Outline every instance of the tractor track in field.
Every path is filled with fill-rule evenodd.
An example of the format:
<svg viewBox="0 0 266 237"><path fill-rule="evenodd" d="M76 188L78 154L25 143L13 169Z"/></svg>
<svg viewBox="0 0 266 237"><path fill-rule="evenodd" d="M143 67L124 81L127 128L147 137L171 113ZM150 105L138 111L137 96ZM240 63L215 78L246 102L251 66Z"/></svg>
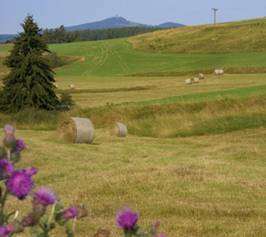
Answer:
<svg viewBox="0 0 266 237"><path fill-rule="evenodd" d="M119 64L123 72L126 73L129 71L129 67L127 62L126 64L126 60L124 60L121 54L121 52L120 54L117 50L110 48L112 47L107 47L109 55L113 55L114 57L118 59L117 61L116 59L117 64Z"/></svg>
<svg viewBox="0 0 266 237"><path fill-rule="evenodd" d="M120 65L121 71L122 72L126 74L127 72L128 74L129 68L128 63L125 62L125 61L119 52L111 47L109 47L106 43L102 43L101 47L99 47L98 53L99 54L92 58L93 68L94 69L91 69L84 71L82 75L87 75L91 72L99 70L99 69L105 65L105 63L111 60L115 62ZM113 56L116 59L109 59Z"/></svg>

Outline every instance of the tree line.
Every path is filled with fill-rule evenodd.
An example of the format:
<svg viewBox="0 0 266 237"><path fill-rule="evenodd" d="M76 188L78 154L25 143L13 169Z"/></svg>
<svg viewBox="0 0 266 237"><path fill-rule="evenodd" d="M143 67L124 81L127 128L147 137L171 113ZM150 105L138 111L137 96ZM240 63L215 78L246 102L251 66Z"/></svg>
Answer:
<svg viewBox="0 0 266 237"><path fill-rule="evenodd" d="M121 28L103 29L91 30L77 31L71 32L67 31L63 25L59 27L54 29L45 29L43 32L43 36L44 40L48 43L65 43L79 41L93 41L111 39L119 38L128 37L144 33L155 31L160 29L161 28L149 27L151 28L145 27L129 27Z"/></svg>

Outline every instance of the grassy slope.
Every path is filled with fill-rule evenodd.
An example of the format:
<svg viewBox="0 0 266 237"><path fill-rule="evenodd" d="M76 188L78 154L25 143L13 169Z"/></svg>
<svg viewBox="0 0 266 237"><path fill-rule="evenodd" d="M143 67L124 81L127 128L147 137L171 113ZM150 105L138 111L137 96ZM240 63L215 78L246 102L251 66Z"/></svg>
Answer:
<svg viewBox="0 0 266 237"><path fill-rule="evenodd" d="M172 139L155 139L130 136L125 140L112 137L102 131L97 130L95 144L91 146L85 145L63 144L57 137L57 133L49 132L19 131L19 136L25 138L28 144L28 149L24 155L25 159L23 165L39 167L40 172L36 179L37 185L47 185L57 191L66 205L80 201L91 209L90 217L78 224L78 237L91 236L100 227L111 228L113 237L120 236L114 222L116 210L124 206L129 206L141 212L141 224L146 226L158 218L162 221L161 231L166 233L170 236L195 237L240 237L244 236L255 237L262 237L266 235L265 223L266 215L265 207L266 189L265 159L266 149L265 145L266 129L258 129L213 136L196 137ZM13 201L12 206L16 206Z"/></svg>
<svg viewBox="0 0 266 237"><path fill-rule="evenodd" d="M51 46L51 49L62 55L80 56L85 57L84 61L74 65L65 67L57 71L59 77L64 76L116 76L140 74L152 74L170 72L199 71L219 67L231 68L234 67L265 67L266 54L262 53L243 53L227 54L213 55L205 54L193 55L193 56L185 54L159 54L147 53L134 50L130 44L124 39L120 40L116 40L96 42L85 42L61 45L55 45Z"/></svg>
<svg viewBox="0 0 266 237"><path fill-rule="evenodd" d="M211 25L196 26L155 32L134 37L130 40L136 48L147 51L154 52L183 53L215 53L259 52L266 52L266 18L262 18L253 20L220 24L215 26Z"/></svg>

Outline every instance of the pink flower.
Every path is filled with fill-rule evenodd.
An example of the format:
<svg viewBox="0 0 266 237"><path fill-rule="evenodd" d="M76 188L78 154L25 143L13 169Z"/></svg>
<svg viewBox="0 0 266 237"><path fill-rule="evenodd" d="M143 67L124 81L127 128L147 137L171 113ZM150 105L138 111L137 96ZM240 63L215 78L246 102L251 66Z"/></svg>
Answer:
<svg viewBox="0 0 266 237"><path fill-rule="evenodd" d="M10 176L6 182L6 186L8 191L13 195L17 197L17 198L21 200L25 199L32 189L33 188L33 184L32 177L28 175L22 170L18 171L14 171L11 176Z"/></svg>
<svg viewBox="0 0 266 237"><path fill-rule="evenodd" d="M24 150L26 147L26 146L25 142L21 139L17 139L16 142L16 149L15 147L16 152L20 152Z"/></svg>
<svg viewBox="0 0 266 237"><path fill-rule="evenodd" d="M56 196L53 192L46 188L42 187L41 187L34 193L33 198L33 203L38 205L38 204L43 206L45 207L54 204L56 201Z"/></svg>
<svg viewBox="0 0 266 237"><path fill-rule="evenodd" d="M136 226L139 217L138 213L131 211L133 210L128 209L124 209L118 213L116 221L117 221L117 225L121 228L125 230L133 230Z"/></svg>
<svg viewBox="0 0 266 237"><path fill-rule="evenodd" d="M23 169L23 172L28 175L31 176L33 176L37 174L38 170L37 169L33 167L28 167L30 168Z"/></svg>
<svg viewBox="0 0 266 237"><path fill-rule="evenodd" d="M1 160L0 161L0 177L3 178L7 178L5 177L11 176L12 172L13 174L14 168L12 164L9 160L3 159Z"/></svg>
<svg viewBox="0 0 266 237"><path fill-rule="evenodd" d="M66 220L73 219L77 217L78 217L79 212L78 209L79 208L74 207L70 207L66 209L63 211L63 218Z"/></svg>
<svg viewBox="0 0 266 237"><path fill-rule="evenodd" d="M15 231L15 229L13 225L9 224L10 225L0 226L0 237L8 237L12 235Z"/></svg>

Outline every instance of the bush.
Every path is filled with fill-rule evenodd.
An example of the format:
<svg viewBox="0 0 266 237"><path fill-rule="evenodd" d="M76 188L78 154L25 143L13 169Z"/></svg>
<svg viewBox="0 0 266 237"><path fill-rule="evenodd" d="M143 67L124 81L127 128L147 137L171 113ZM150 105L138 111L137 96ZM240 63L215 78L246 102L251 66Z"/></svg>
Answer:
<svg viewBox="0 0 266 237"><path fill-rule="evenodd" d="M54 69L55 68L60 67L65 65L65 62L63 58L59 56L54 52L52 52L46 55L45 54L45 58L48 60L50 66Z"/></svg>
<svg viewBox="0 0 266 237"><path fill-rule="evenodd" d="M65 92L61 94L60 101L60 108L63 110L70 110L71 108L74 104L74 102L70 93L67 93Z"/></svg>

